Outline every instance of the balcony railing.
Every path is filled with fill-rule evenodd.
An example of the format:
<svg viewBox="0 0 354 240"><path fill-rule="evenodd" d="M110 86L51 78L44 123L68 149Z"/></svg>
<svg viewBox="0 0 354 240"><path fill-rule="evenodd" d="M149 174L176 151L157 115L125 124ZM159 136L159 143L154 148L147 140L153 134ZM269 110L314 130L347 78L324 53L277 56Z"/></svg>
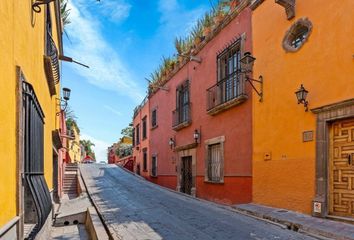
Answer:
<svg viewBox="0 0 354 240"><path fill-rule="evenodd" d="M244 80L241 73L235 72L208 89L207 90L207 110L209 114L213 115L221 111L225 110L246 100L247 96L245 92Z"/></svg>
<svg viewBox="0 0 354 240"><path fill-rule="evenodd" d="M189 102L184 104L179 108L175 109L172 113L173 120L172 124L172 128L175 130L178 130L182 128L190 125L191 121L191 105Z"/></svg>
<svg viewBox="0 0 354 240"><path fill-rule="evenodd" d="M60 74L58 50L53 39L52 38L50 33L48 31L47 36L46 55L44 56L44 60L45 70L49 87L51 95L52 95L56 94L55 85L59 83L60 79Z"/></svg>

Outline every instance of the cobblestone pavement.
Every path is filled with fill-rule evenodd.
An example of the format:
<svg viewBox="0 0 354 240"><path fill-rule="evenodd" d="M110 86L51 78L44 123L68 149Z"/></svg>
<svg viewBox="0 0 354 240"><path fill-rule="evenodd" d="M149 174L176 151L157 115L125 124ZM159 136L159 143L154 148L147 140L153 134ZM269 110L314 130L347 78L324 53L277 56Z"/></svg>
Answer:
<svg viewBox="0 0 354 240"><path fill-rule="evenodd" d="M92 164L80 165L81 172L89 193L102 215L114 239L155 239L182 240L199 239L203 240L216 239L238 239L242 240L251 239L261 240L266 239L314 239L293 231L287 230L266 222L242 215L213 203L202 201L167 190L137 177L113 165Z"/></svg>

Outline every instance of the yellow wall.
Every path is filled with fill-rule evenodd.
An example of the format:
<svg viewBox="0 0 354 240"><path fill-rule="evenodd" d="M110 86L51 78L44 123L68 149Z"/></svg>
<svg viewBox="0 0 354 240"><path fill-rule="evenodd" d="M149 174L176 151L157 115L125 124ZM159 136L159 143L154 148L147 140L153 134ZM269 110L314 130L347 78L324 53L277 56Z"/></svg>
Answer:
<svg viewBox="0 0 354 240"><path fill-rule="evenodd" d="M80 135L75 127L72 127L72 129L74 132L75 139L73 140L69 140L68 143L69 154L72 162L79 162L82 160L81 157L80 139Z"/></svg>
<svg viewBox="0 0 354 240"><path fill-rule="evenodd" d="M49 189L52 190L52 139L51 134L55 126L59 126L56 117L56 107L55 100L58 96L51 97L49 91L47 82L44 71L43 58L45 50L44 20L45 12L45 8L42 8L42 13L33 13L31 9L31 1L24 1L2 0L0 3L0 19L2 20L0 26L0 89L1 94L0 107L0 154L3 158L0 162L0 228L19 213L16 212L16 186L17 182L16 171L17 162L16 155L16 93L16 66L20 67L27 81L32 84L45 115L44 158L45 176ZM56 37L56 29L54 9L52 5L52 13L53 33ZM57 42L57 38L53 39Z"/></svg>
<svg viewBox="0 0 354 240"><path fill-rule="evenodd" d="M312 130L316 133L316 116L310 111L305 113L303 105L298 105L296 97L294 93L302 83L309 92L308 99L310 109L352 98L354 98L354 69L353 62L354 44L352 36L354 36L354 18L350 9L354 9L354 4L352 0L333 1L311 0L296 0L296 17L290 21L286 20L285 9L271 0L266 0L257 8L253 12L252 22L253 34L253 54L257 59L254 66L254 76L264 75L264 102L258 103L258 96L254 93L253 112L253 201L257 203L309 213L311 212L311 204L315 191L315 142L302 142L302 132ZM313 28L308 40L299 51L292 53L286 53L282 46L282 41L285 33L295 21L305 16L312 22ZM271 153L272 159L268 161L264 161L264 153Z"/></svg>

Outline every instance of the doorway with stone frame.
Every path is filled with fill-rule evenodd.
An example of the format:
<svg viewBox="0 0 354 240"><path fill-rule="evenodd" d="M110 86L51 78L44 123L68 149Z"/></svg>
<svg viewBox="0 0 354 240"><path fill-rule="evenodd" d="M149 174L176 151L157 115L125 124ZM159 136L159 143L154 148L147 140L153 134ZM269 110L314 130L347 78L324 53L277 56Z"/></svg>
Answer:
<svg viewBox="0 0 354 240"><path fill-rule="evenodd" d="M195 197L196 195L196 148L190 148L178 147L180 148L176 148L178 158L177 159L177 189L175 189L179 192L183 192L190 195Z"/></svg>
<svg viewBox="0 0 354 240"><path fill-rule="evenodd" d="M317 115L316 130L316 162L315 197L312 203L312 215L314 216L354 221L354 181L351 187L351 176L354 175L354 165L351 163L354 151L354 121L354 98L337 103L328 105L310 110Z"/></svg>

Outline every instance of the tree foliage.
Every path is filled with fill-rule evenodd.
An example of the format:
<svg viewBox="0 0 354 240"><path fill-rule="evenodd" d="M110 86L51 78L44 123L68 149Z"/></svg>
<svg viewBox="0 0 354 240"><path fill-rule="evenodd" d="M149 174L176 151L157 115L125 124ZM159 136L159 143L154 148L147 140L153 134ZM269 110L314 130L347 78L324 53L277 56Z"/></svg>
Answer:
<svg viewBox="0 0 354 240"><path fill-rule="evenodd" d="M124 138L124 136L132 138L133 128L132 124L129 124L129 126L121 130L121 133Z"/></svg>
<svg viewBox="0 0 354 240"><path fill-rule="evenodd" d="M83 146L86 153L86 156L89 156L93 158L93 159L97 159L95 158L95 154L92 148L92 147L96 145L89 140L82 139L81 141L80 139L80 144Z"/></svg>
<svg viewBox="0 0 354 240"><path fill-rule="evenodd" d="M70 10L72 10L67 8L68 0L60 0L61 16L63 24L64 27L69 24L71 23L69 16L70 14Z"/></svg>

